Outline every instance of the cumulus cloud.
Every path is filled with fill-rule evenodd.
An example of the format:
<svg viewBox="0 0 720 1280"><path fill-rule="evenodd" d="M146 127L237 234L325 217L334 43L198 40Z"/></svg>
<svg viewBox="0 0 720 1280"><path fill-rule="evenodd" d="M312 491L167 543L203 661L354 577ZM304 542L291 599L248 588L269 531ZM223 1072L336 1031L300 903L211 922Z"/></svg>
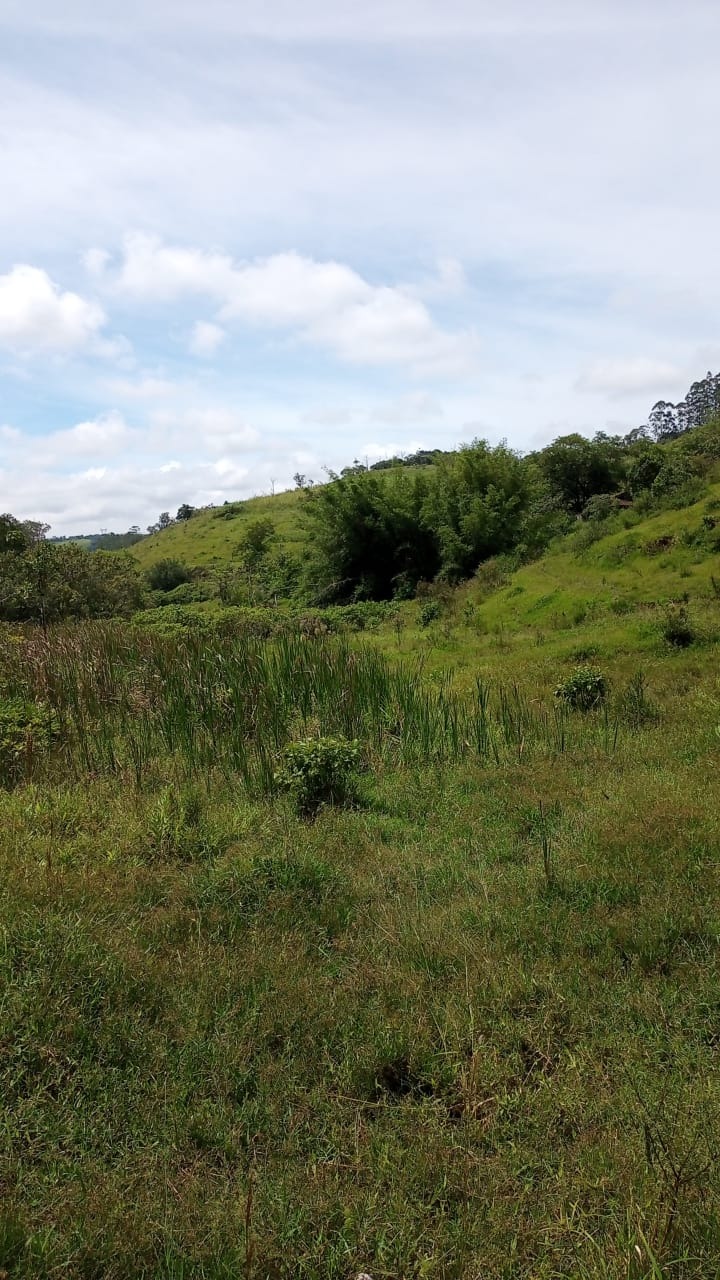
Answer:
<svg viewBox="0 0 720 1280"><path fill-rule="evenodd" d="M122 400L149 401L175 396L179 389L173 382L166 378L149 375L142 375L136 379L128 378L116 378L108 379L104 385L108 393Z"/></svg>
<svg viewBox="0 0 720 1280"><path fill-rule="evenodd" d="M39 351L68 352L86 347L96 340L105 322L104 312L97 303L90 301L71 291L62 291L44 270L29 265L21 264L13 267L7 274L0 276L0 343L20 353Z"/></svg>
<svg viewBox="0 0 720 1280"><path fill-rule="evenodd" d="M401 444L404 432L445 447L478 432L528 448L560 432L639 423L659 395L675 398L718 357L701 351L715 340L720 269L714 247L720 177L711 163L720 98L717 62L720 10L714 0L673 4L518 0L368 0L363 6L320 0L205 0L128 0L123 9L86 0L3 0L1 24L15 55L0 62L4 197L0 204L4 309L0 314L4 422L32 423L56 437L58 424L101 420L109 407L125 410L127 459L100 438L97 457L78 454L82 434L52 443L59 479L53 480L36 439L32 466L3 476L6 492L54 512L65 502L67 530L94 519L118 527L213 490L232 498L315 464L289 461L301 446L335 468L360 453L366 435L384 453ZM8 284L11 263L34 264L35 312ZM2 461L30 456L26 439L0 431ZM113 380L82 364L84 354L113 359ZM212 470L222 461L249 473L238 484ZM106 337L111 320L132 338L137 367L127 343ZM113 252L133 226L154 231ZM223 401L225 417L203 423L198 415ZM28 360L31 351L63 357ZM445 412L432 418L434 394Z"/></svg>
<svg viewBox="0 0 720 1280"><path fill-rule="evenodd" d="M0 427L0 478L12 512L22 518L44 518L58 534L110 528L121 530L156 519L159 510L174 510L183 500L199 506L268 491L273 475L279 488L290 486L295 465L291 450L284 448L280 465L253 450L258 434L230 411L217 407L209 411L165 416L145 428L130 424L115 410L39 437L10 426ZM270 441L271 452L280 445Z"/></svg>
<svg viewBox="0 0 720 1280"><path fill-rule="evenodd" d="M130 427L120 413L111 411L67 427L40 436L22 432L12 427L0 428L0 451L11 466L32 468L32 474L52 466L62 471L83 461L94 462L124 455L141 443L142 435L138 430Z"/></svg>
<svg viewBox="0 0 720 1280"><path fill-rule="evenodd" d="M122 261L113 281L118 294L150 302L171 303L188 296L205 296L215 300L221 322L240 321L246 325L289 331L303 341L316 344L348 362L363 365L406 365L433 374L448 374L471 371L479 359L479 340L473 331L449 332L437 326L424 303L406 287L372 284L348 265L333 261L318 261L295 252L283 252L249 262L236 263L226 254L164 244L158 237L138 233L126 237ZM200 345L217 344L223 331L214 325L200 330Z"/></svg>

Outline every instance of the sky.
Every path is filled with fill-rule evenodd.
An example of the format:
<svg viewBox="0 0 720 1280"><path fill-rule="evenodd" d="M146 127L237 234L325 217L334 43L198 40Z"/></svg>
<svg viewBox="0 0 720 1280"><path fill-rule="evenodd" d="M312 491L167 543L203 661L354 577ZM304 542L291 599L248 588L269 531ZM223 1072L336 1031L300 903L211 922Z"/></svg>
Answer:
<svg viewBox="0 0 720 1280"><path fill-rule="evenodd" d="M296 472L321 482L327 468L481 438L527 451L570 431L622 433L644 422L655 400L680 398L694 379L720 368L720 169L715 159L720 100L720 5L710 0L363 0L0 0L0 510L50 522L54 534L145 526L184 502L203 506L289 487Z"/></svg>

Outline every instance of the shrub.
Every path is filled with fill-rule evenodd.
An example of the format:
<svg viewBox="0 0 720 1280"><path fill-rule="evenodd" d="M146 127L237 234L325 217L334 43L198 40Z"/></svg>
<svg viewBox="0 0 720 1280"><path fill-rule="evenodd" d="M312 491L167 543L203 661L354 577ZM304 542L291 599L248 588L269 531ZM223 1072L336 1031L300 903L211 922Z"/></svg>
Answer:
<svg viewBox="0 0 720 1280"><path fill-rule="evenodd" d="M619 511L619 501L615 495L607 493L593 495L582 510L582 517L584 521L603 522Z"/></svg>
<svg viewBox="0 0 720 1280"><path fill-rule="evenodd" d="M207 824L204 820L204 805L200 793L191 787L179 788L168 788L164 789L147 815L146 852L152 857L185 861L194 861L214 856L224 849L227 839L222 831Z"/></svg>
<svg viewBox="0 0 720 1280"><path fill-rule="evenodd" d="M0 785L12 786L31 773L35 756L48 748L55 734L47 709L38 704L20 699L11 699L0 703Z"/></svg>
<svg viewBox="0 0 720 1280"><path fill-rule="evenodd" d="M697 633L691 621L685 604L671 605L667 610L662 626L662 634L665 641L672 646L681 648L688 647L697 639Z"/></svg>
<svg viewBox="0 0 720 1280"><path fill-rule="evenodd" d="M423 604L419 612L418 619L421 627L426 628L440 616L441 609L439 601L435 599L430 599Z"/></svg>
<svg viewBox="0 0 720 1280"><path fill-rule="evenodd" d="M185 582L167 592L159 592L151 598L151 603L160 608L168 608L172 606L182 606L201 602L211 598L207 585L191 582Z"/></svg>
<svg viewBox="0 0 720 1280"><path fill-rule="evenodd" d="M555 691L555 696L563 701L573 709L584 711L588 711L599 705L605 700L608 690L607 680L603 673L597 669L589 666L580 666L568 678L559 684Z"/></svg>
<svg viewBox="0 0 720 1280"><path fill-rule="evenodd" d="M681 489L695 478L695 472L689 460L682 456L669 456L658 472L652 484L652 492L655 497L662 497Z"/></svg>
<svg viewBox="0 0 720 1280"><path fill-rule="evenodd" d="M190 570L180 561L170 558L165 558L157 562L148 569L147 574L148 583L152 589L168 592L184 583L189 582L191 577Z"/></svg>
<svg viewBox="0 0 720 1280"><path fill-rule="evenodd" d="M289 744L282 753L279 767L275 774L275 782L280 789L289 793L300 816L313 817L323 805L341 805L353 803L357 797L357 774L360 764L360 748L357 740L349 741L341 738L322 737L315 739L308 739Z"/></svg>

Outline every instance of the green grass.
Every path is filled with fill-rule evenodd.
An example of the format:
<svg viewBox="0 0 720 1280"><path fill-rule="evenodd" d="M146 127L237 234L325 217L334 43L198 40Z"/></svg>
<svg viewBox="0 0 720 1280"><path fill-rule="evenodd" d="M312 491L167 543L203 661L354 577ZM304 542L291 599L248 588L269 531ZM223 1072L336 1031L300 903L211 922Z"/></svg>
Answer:
<svg viewBox="0 0 720 1280"><path fill-rule="evenodd" d="M720 696L716 551L693 538L704 504L620 530L582 550L565 544L491 590L487 573L443 601L437 621L419 626L420 601L361 636L282 636L265 642L222 627L158 634L115 624L0 635L0 688L42 707L48 734L22 741L18 784L0 792L0 1187L0 1267L15 1278L344 1280L366 1270L377 1280L705 1280L720 1273L720 862ZM286 742L320 732L359 738L365 763L357 805L299 819L272 776ZM553 690L579 665L599 666L609 683L608 701L588 713L561 711ZM686 593L698 640L682 651L665 643L660 625L665 603Z"/></svg>
<svg viewBox="0 0 720 1280"><path fill-rule="evenodd" d="M130 552L144 570L165 557L177 559L191 567L212 567L230 561L242 537L245 528L251 520L271 518L275 524L279 541L279 549L292 554L299 554L305 546L305 536L300 523L303 492L298 489L271 496L258 497L232 503L210 510L200 511L189 520L176 523L165 530L144 539L130 548Z"/></svg>
<svg viewBox="0 0 720 1280"><path fill-rule="evenodd" d="M664 602L681 598L686 592L708 599L716 597L711 578L720 572L720 528L708 533L703 529L702 518L720 502L720 485L714 484L699 503L645 518L629 517L630 527L603 537L583 549L581 540L590 527L585 525L538 560L515 573L511 581L482 605L482 616L488 624L502 624L515 629L536 626L560 626L577 618L581 612L600 614L609 610L632 609L641 605L656 607ZM479 594L470 590L470 599Z"/></svg>

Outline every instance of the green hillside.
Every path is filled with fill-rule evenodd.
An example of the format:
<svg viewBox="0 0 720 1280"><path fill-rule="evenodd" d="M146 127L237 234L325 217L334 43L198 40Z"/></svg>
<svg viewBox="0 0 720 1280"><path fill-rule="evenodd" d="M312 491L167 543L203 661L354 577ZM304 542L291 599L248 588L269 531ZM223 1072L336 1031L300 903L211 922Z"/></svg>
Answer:
<svg viewBox="0 0 720 1280"><path fill-rule="evenodd" d="M485 620L514 628L567 625L569 621L611 613L619 615L641 606L657 606L689 595L711 598L715 595L712 579L720 574L720 484L713 484L703 499L689 506L641 518L632 512L623 517L628 527L592 539L603 530L587 523L549 549L540 559L520 569L481 606ZM479 593L470 588L470 597Z"/></svg>
<svg viewBox="0 0 720 1280"><path fill-rule="evenodd" d="M282 549L295 555L302 549L304 538L299 521L304 493L300 490L291 490L272 496L257 497L199 511L191 519L174 523L166 529L145 538L131 548L131 553L144 569L166 557L175 558L192 567L211 567L231 560L245 528L253 520L271 518L275 524Z"/></svg>

